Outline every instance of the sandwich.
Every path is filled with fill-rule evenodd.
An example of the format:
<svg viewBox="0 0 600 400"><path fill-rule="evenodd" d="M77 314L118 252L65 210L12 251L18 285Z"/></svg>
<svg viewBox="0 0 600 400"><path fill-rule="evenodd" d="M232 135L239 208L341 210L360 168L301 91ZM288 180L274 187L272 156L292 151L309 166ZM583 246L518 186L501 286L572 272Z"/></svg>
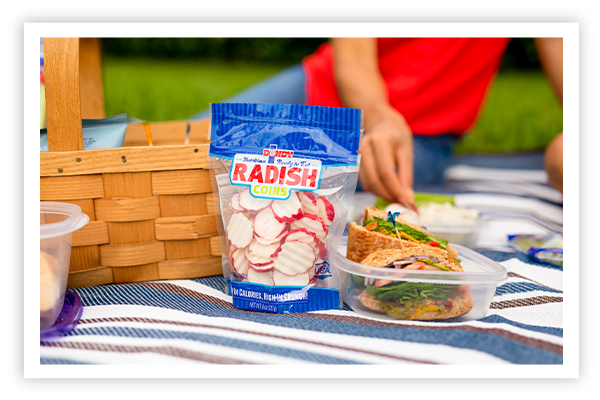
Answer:
<svg viewBox="0 0 600 400"><path fill-rule="evenodd" d="M425 246L445 252L451 258L458 259L458 252L445 240L435 236L422 227L408 222L395 215L393 223L386 213L373 207L366 206L363 227L352 221L349 227L348 237L347 258L352 261L360 263L368 256L376 251L386 249L404 249L414 247L421 248Z"/></svg>
<svg viewBox="0 0 600 400"><path fill-rule="evenodd" d="M364 285L365 289L359 296L361 304L366 308L376 311L384 312L397 319L422 320L436 320L453 318L468 313L473 307L473 303L466 285L456 284L448 284L426 283L381 279L365 278ZM387 249L374 252L365 258L360 264L383 268L410 270L422 270L463 272L461 264L441 249L436 249L431 246L416 244L402 249Z"/></svg>

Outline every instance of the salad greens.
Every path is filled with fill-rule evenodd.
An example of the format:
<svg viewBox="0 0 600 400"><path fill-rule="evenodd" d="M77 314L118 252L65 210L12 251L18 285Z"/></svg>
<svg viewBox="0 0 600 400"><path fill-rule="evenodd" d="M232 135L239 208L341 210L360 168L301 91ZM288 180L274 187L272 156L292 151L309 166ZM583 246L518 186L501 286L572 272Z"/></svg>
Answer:
<svg viewBox="0 0 600 400"><path fill-rule="evenodd" d="M416 242L428 244L428 243L433 242L437 243L441 249L446 249L448 245L448 241L418 230L406 224L395 223L399 233L403 232L413 238L414 238ZM377 226L374 230L381 233L388 234L392 234L396 237L396 231L392 222L384 220L375 216L373 220L363 221L363 226L367 226L376 222Z"/></svg>
<svg viewBox="0 0 600 400"><path fill-rule="evenodd" d="M444 285L428 283L405 282L394 284L389 284L381 287L371 286L367 286L366 290L368 294L373 296L382 301L390 300L405 304L409 302L415 303L427 299L435 301L447 301L449 297L448 294L458 286L451 285Z"/></svg>
<svg viewBox="0 0 600 400"><path fill-rule="evenodd" d="M428 193L416 192L415 195L415 203L418 207L423 205L427 203L449 203L454 206L455 204L454 196L447 195L443 194L433 193Z"/></svg>
<svg viewBox="0 0 600 400"><path fill-rule="evenodd" d="M419 261L431 266L433 266L445 271L449 271L451 270L447 268L438 264L433 261L432 260L423 258L424 259L417 258L417 261Z"/></svg>
<svg viewBox="0 0 600 400"><path fill-rule="evenodd" d="M424 204L432 202L437 203L445 203L447 202L455 206L455 201L453 196L443 194L433 193L415 192L415 204L418 208ZM375 199L375 207L380 210L384 210L391 202L381 198Z"/></svg>

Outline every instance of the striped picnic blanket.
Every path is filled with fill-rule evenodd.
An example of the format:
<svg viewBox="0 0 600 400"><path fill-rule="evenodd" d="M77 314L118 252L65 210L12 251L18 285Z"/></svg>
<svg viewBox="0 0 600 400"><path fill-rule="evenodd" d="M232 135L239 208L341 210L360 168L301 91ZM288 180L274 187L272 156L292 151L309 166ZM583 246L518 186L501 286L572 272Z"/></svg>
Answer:
<svg viewBox="0 0 600 400"><path fill-rule="evenodd" d="M476 184L470 175L471 189L456 194L457 205L476 205L485 208L490 220L478 243L478 252L504 265L509 277L498 285L488 314L480 320L463 322L383 321L359 315L345 305L339 310L280 315L235 309L230 296L226 295L226 283L222 275L195 279L108 285L72 290L80 296L85 307L79 325L68 336L40 342L40 364L174 364L197 363L232 364L280 364L303 363L330 364L380 364L401 363L426 364L563 364L563 277L561 268L541 265L507 246L506 235L517 233L542 233L562 231L562 207L546 199L473 189ZM366 199L357 193L357 207Z"/></svg>

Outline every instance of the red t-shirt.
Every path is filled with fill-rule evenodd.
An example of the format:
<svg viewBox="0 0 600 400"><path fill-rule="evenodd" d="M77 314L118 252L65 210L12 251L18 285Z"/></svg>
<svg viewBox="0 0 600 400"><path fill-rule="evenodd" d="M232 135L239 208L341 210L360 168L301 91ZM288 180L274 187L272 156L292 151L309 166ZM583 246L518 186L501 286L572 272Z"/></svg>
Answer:
<svg viewBox="0 0 600 400"><path fill-rule="evenodd" d="M381 38L377 40L379 69L387 86L390 104L404 116L413 132L420 135L435 135L447 133L462 134L473 125L488 88L500 65L503 53L510 39L504 38ZM306 86L307 104L337 107L344 107L338 95L333 74L333 53L331 45L327 43L320 46L314 53L303 60L303 67L306 74Z"/></svg>

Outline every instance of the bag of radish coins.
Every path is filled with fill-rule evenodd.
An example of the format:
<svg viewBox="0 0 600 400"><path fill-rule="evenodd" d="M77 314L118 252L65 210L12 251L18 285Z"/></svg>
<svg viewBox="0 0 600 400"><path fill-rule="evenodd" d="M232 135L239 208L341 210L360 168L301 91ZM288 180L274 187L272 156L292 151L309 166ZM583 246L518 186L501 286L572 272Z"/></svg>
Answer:
<svg viewBox="0 0 600 400"><path fill-rule="evenodd" d="M211 103L211 140L209 156L217 221L223 255L223 272L235 308L276 313L293 313L340 308L340 280L330 263L343 233L357 182L360 158L358 151L362 135L362 111L357 109L277 104Z"/></svg>

